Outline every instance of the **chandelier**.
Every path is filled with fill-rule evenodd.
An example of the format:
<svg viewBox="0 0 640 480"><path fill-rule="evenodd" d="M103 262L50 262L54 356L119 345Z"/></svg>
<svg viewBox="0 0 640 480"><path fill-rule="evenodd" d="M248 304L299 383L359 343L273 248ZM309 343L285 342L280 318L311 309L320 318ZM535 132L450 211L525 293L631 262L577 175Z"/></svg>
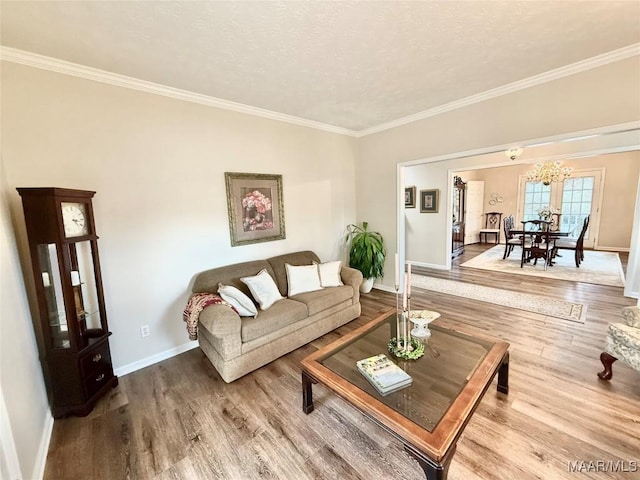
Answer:
<svg viewBox="0 0 640 480"><path fill-rule="evenodd" d="M541 182L547 186L554 182L559 182L570 176L573 169L570 167L563 167L560 161L549 161L541 165L536 163L535 170L526 172L527 181L536 182Z"/></svg>

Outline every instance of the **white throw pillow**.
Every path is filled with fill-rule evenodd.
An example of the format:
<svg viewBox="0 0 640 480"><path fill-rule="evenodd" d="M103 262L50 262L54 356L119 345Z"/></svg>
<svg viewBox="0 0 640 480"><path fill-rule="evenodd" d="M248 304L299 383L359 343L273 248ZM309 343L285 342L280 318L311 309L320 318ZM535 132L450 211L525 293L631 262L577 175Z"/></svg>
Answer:
<svg viewBox="0 0 640 480"><path fill-rule="evenodd" d="M240 280L247 285L255 300L259 303L261 310L266 310L276 302L284 298L282 297L274 280L264 268L257 275L250 277L243 277Z"/></svg>
<svg viewBox="0 0 640 480"><path fill-rule="evenodd" d="M344 285L341 279L341 274L340 276L342 262L340 261L325 262L327 263L318 264L318 269L320 278L321 286L324 287L333 287L340 286Z"/></svg>
<svg viewBox="0 0 640 480"><path fill-rule="evenodd" d="M322 289L317 264L298 266L293 266L285 263L288 283L288 296L290 297L302 293L314 291Z"/></svg>
<svg viewBox="0 0 640 480"><path fill-rule="evenodd" d="M252 317L256 317L258 313L256 306L248 296L234 286L229 286L218 283L218 293L221 298L235 308L240 316Z"/></svg>

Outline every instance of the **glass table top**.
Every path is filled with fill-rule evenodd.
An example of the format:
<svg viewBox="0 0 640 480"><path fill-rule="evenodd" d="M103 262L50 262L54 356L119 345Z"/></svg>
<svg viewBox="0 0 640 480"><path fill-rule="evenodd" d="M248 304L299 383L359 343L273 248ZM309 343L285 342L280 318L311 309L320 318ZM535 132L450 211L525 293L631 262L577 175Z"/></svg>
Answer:
<svg viewBox="0 0 640 480"><path fill-rule="evenodd" d="M331 351L318 360L322 365L428 431L432 432L472 375L494 345L491 341L477 338L432 324L428 327L432 334L429 338L421 341L425 344L425 354L420 359L405 361L396 357L387 350L387 344L396 333L396 315L393 313L368 331ZM357 369L356 362L362 359L383 353L413 378L413 384L398 391L382 396Z"/></svg>

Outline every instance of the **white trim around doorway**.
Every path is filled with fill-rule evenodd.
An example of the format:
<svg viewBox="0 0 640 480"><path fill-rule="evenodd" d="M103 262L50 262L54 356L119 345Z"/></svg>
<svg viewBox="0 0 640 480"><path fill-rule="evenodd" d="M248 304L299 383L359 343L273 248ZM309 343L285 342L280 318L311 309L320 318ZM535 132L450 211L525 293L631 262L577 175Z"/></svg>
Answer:
<svg viewBox="0 0 640 480"><path fill-rule="evenodd" d="M454 153L399 163L397 167L397 247L400 260L403 265L406 259L406 237L404 203L404 168L429 163L474 157L485 157L476 165L447 169L448 185L443 198L450 199L452 195L453 176L458 172L511 165L529 163L533 160L540 162L551 160L568 159L628 151L640 150L640 121L633 122L555 136L516 142L468 151ZM640 184L636 200L636 207L630 252L630 260L627 270L628 284L640 283L640 252L636 252L640 247L640 196ZM507 159L503 152L515 146L524 147L529 155L513 160ZM451 228L446 234L446 246L447 252L444 265L438 264L440 269L451 269ZM449 219L452 214L451 202L447 199L446 210ZM625 289L625 295L636 298L638 294ZM411 261L418 266L419 262Z"/></svg>

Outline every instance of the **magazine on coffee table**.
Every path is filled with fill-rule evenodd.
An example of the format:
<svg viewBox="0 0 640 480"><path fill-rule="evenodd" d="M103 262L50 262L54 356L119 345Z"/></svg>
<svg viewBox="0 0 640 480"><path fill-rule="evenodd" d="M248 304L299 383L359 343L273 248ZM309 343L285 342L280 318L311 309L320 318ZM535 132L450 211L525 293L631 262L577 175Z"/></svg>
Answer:
<svg viewBox="0 0 640 480"><path fill-rule="evenodd" d="M363 359L356 362L357 368L361 373L383 396L411 385L413 379L385 355L381 354Z"/></svg>

